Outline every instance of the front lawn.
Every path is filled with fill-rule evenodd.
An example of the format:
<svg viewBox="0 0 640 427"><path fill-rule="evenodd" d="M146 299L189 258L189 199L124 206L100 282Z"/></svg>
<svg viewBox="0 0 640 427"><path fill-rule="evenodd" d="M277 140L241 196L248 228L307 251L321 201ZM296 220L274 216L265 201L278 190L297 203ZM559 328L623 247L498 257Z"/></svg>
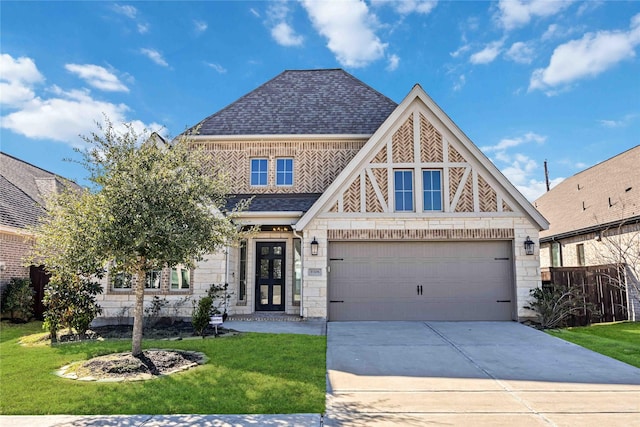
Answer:
<svg viewBox="0 0 640 427"><path fill-rule="evenodd" d="M325 371L326 337L320 336L245 333L238 336L177 341L145 340L142 348L162 348L199 351L205 353L209 359L205 365L180 373L148 381L112 383L83 382L59 378L52 373L64 365L108 353L130 351L130 340L122 340L25 347L18 343L21 336L42 332L39 321L20 326L2 322L0 335L0 414L170 414L315 413L324 413L325 395Z"/></svg>
<svg viewBox="0 0 640 427"><path fill-rule="evenodd" d="M640 322L619 322L615 323L608 323L596 324L585 327L576 327L546 331L550 334L581 346L640 368Z"/></svg>

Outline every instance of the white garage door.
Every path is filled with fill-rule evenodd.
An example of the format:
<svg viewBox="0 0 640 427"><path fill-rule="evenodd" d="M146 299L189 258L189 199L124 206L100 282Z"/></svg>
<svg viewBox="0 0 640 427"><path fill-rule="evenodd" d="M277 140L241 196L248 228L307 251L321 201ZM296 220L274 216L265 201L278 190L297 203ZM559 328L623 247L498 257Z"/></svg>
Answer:
<svg viewBox="0 0 640 427"><path fill-rule="evenodd" d="M374 320L511 320L513 308L512 243L505 241L488 241L484 242L329 242L329 321Z"/></svg>

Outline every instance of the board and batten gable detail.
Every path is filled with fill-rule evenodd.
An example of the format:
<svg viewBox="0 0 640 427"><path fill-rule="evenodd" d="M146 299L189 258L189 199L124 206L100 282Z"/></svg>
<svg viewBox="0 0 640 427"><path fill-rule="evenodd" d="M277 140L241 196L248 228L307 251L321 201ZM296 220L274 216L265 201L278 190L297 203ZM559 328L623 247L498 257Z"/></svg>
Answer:
<svg viewBox="0 0 640 427"><path fill-rule="evenodd" d="M515 203L509 195L487 176L488 172L473 161L469 153L463 154L459 144L445 137L431 122L418 106L411 109L402 123L376 149L368 162L337 195L334 200L325 211L331 213L394 213L394 171L407 170L413 173L414 213L427 212L431 214L436 212L453 213L512 213ZM434 211L423 211L421 173L425 170L439 171L441 177L442 209Z"/></svg>
<svg viewBox="0 0 640 427"><path fill-rule="evenodd" d="M316 216L334 218L359 216L371 218L407 216L422 218L475 217L511 217L525 215L538 230L547 229L548 222L479 149L417 84L405 99L380 127L312 207L299 221L296 228L301 231ZM399 210L396 197L403 189L396 183L400 171L406 171L405 177L411 180L409 207L403 206ZM430 190L425 182L430 171L436 171L437 201L435 208L429 204Z"/></svg>

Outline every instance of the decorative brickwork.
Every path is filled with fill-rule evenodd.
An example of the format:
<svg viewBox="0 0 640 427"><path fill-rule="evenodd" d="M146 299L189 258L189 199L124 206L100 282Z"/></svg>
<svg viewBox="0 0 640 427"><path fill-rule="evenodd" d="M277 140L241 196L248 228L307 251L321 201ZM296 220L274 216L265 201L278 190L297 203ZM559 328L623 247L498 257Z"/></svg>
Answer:
<svg viewBox="0 0 640 427"><path fill-rule="evenodd" d="M372 171L375 178L377 184L380 189L384 199L384 203L388 205L388 173L387 169L378 168L374 168Z"/></svg>
<svg viewBox="0 0 640 427"><path fill-rule="evenodd" d="M383 212L382 206L376 194L371 181L367 175L365 180L366 184L366 212Z"/></svg>
<svg viewBox="0 0 640 427"><path fill-rule="evenodd" d="M479 194L480 212L497 212L497 195L495 191L486 181L482 176L478 176L478 188Z"/></svg>
<svg viewBox="0 0 640 427"><path fill-rule="evenodd" d="M505 212L513 212L513 211L509 205L503 200L502 205L502 211Z"/></svg>
<svg viewBox="0 0 640 427"><path fill-rule="evenodd" d="M410 115L406 122L399 127L392 137L392 159L393 163L410 163L414 161L413 130L413 115Z"/></svg>
<svg viewBox="0 0 640 427"><path fill-rule="evenodd" d="M422 162L443 162L443 143L442 136L428 120L420 113L420 142L421 152L420 154Z"/></svg>
<svg viewBox="0 0 640 427"><path fill-rule="evenodd" d="M328 230L328 240L431 240L435 241L446 240L502 240L514 238L514 230L507 228L489 228L485 229L402 229L398 230L364 229L338 229Z"/></svg>
<svg viewBox="0 0 640 427"><path fill-rule="evenodd" d="M450 162L457 163L461 163L466 162L465 160L459 152L450 144L449 143L448 161Z"/></svg>
<svg viewBox="0 0 640 427"><path fill-rule="evenodd" d="M344 193L343 200L343 206L344 212L360 212L360 176L358 176L352 183L349 189Z"/></svg>
<svg viewBox="0 0 640 427"><path fill-rule="evenodd" d="M469 175L465 183L461 194L455 209L455 212L474 212L473 191L473 187L471 175Z"/></svg>
<svg viewBox="0 0 640 427"><path fill-rule="evenodd" d="M382 147L378 153L374 158L371 163L381 163L383 164L387 162L387 149L386 145Z"/></svg>
<svg viewBox="0 0 640 427"><path fill-rule="evenodd" d="M203 160L209 170L221 170L225 172L233 185L232 190L238 193L321 193L327 188L363 146L365 141L357 141L349 140L343 141L270 142L204 142L196 144L211 154ZM294 159L294 185L289 187L279 187L275 185L275 173L276 161L277 157L288 157ZM260 157L269 159L268 170L268 186L254 187L250 185L250 158Z"/></svg>
<svg viewBox="0 0 640 427"><path fill-rule="evenodd" d="M338 202L336 202L329 210L329 212L336 212L340 211L338 209Z"/></svg>

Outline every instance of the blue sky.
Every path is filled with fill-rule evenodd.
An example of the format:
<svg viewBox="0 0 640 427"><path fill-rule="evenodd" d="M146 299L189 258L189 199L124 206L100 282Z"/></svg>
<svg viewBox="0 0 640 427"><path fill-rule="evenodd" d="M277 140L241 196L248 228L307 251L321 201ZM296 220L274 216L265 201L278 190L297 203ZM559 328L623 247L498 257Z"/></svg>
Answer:
<svg viewBox="0 0 640 427"><path fill-rule="evenodd" d="M96 130L95 122L105 114L115 123L132 122L136 128L163 129L172 137L287 69L342 68L399 103L417 82L531 201L544 192L543 162L547 158L552 182L557 182L640 143L640 2L610 1L439 1L301 1L123 2L1 2L0 77L0 142L2 151L84 184L86 175L80 166L62 159L78 157L72 147L83 147L80 137Z"/></svg>

